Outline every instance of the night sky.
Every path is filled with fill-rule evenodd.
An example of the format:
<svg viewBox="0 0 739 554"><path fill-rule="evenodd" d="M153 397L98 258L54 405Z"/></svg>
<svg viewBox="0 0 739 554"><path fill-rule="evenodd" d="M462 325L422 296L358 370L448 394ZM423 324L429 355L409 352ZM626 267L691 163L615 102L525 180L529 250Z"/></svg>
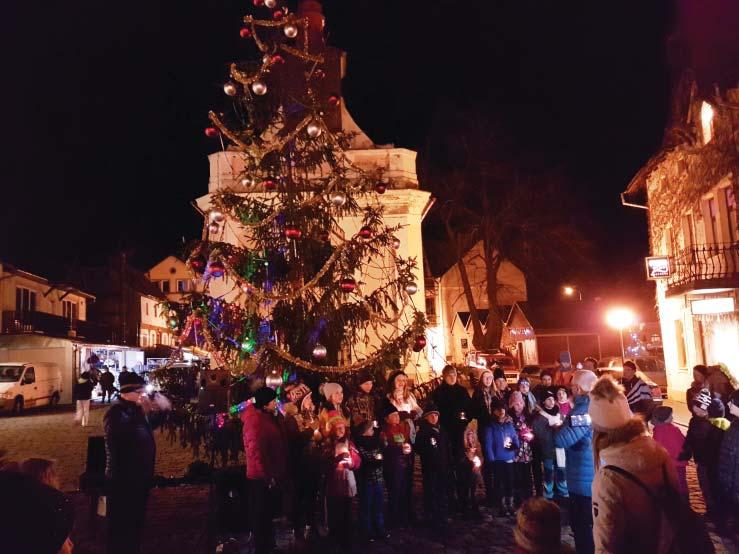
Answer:
<svg viewBox="0 0 739 554"><path fill-rule="evenodd" d="M182 240L197 237L201 221L189 202L207 192L208 155L217 145L203 136L208 110L226 107L222 86L230 61L240 59L246 51L238 34L241 17L253 9L246 0L97 2L85 1L28 5L17 1L5 6L2 28L4 138L0 175L3 191L0 257L42 274L62 276L67 265L104 263L107 256L123 248L132 250L134 263L143 269L169 253L178 253ZM589 278L638 283L650 291L643 279L643 256L647 254L646 212L620 206L619 194L637 170L659 147L667 115L670 77L665 44L674 19L671 3L644 0L611 2L607 11L598 2L402 0L336 0L324 2L330 44L348 51L348 74L344 82L344 99L355 120L377 144L388 143L419 150L444 129L433 123L444 110L473 107L500 121L518 149L558 165L565 176L576 209L561 216L575 222L595 243L595 262Z"/></svg>

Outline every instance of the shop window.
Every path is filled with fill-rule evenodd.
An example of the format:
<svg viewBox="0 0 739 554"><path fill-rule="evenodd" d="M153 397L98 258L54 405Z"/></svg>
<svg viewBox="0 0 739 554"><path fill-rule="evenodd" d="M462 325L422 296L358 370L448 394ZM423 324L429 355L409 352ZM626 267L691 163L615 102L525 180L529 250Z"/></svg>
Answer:
<svg viewBox="0 0 739 554"><path fill-rule="evenodd" d="M703 101L700 114L702 131L703 144L706 144L712 140L714 129L713 123L714 115L714 111L711 105Z"/></svg>
<svg viewBox="0 0 739 554"><path fill-rule="evenodd" d="M683 320L676 320L675 323L676 346L677 350L678 366L680 368L687 368L687 360L685 340L684 331Z"/></svg>
<svg viewBox="0 0 739 554"><path fill-rule="evenodd" d="M16 312L26 313L27 312L36 312L36 292L22 287L16 287Z"/></svg>

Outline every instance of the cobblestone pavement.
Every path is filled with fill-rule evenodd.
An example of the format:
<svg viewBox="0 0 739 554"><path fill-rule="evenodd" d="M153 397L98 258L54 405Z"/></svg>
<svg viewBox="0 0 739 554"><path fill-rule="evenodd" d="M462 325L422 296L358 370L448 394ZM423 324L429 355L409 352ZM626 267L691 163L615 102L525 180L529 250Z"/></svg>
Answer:
<svg viewBox="0 0 739 554"><path fill-rule="evenodd" d="M99 554L104 552L105 521L99 518L89 519L88 501L82 493L76 492L78 477L84 471L87 437L102 434L102 418L106 408L97 404L91 409L90 427L82 428L73 422L73 411L69 408L30 411L22 417L0 417L0 450L8 450L8 458L18 460L31 456L48 457L57 462L63 489L73 494L77 514L74 535L76 554ZM143 554L183 554L213 552L208 547L209 487L201 485L183 485L153 490L149 504ZM484 508L481 521L466 521L455 519L451 523L447 539L441 540L432 537L428 528L416 527L393 535L390 542L359 546L355 551L382 554L414 552L428 554L460 554L509 553L513 551L512 520L494 517ZM166 477L183 475L193 457L191 451L181 449L177 443L170 443L164 434L157 432L157 473ZM705 511L693 464L688 469L691 504L700 513ZM278 544L282 550L290 550L290 536L284 524L279 524ZM739 552L735 547L716 538L717 553ZM238 552L249 552L246 535L234 535L233 539L240 545ZM566 542L573 543L566 526L562 535ZM420 501L420 485L416 484L416 501ZM313 551L326 551L321 547Z"/></svg>

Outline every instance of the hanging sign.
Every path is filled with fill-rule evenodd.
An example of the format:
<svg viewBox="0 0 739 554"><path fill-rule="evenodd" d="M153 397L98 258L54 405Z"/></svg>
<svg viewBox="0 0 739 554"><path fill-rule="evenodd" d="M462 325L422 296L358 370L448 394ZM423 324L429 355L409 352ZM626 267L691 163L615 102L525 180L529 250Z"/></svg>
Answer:
<svg viewBox="0 0 739 554"><path fill-rule="evenodd" d="M645 260L648 280L654 280L666 278L671 275L671 265L669 256L653 256L651 257L646 257Z"/></svg>

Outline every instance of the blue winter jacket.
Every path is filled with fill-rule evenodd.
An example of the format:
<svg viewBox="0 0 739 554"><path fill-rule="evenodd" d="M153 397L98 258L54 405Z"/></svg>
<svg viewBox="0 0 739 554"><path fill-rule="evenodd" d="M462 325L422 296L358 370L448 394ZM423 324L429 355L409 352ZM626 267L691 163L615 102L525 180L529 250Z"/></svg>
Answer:
<svg viewBox="0 0 739 554"><path fill-rule="evenodd" d="M484 454L485 460L490 462L495 461L512 462L515 457L516 451L520 446L518 435L513 425L509 420L503 423L494 422L485 427L484 432ZM511 442L511 448L505 448L505 438L510 436Z"/></svg>
<svg viewBox="0 0 739 554"><path fill-rule="evenodd" d="M575 396L574 401L574 406L566 418L562 426L556 434L554 439L555 447L565 449L566 455L566 475L568 487L570 493L588 497L592 496L591 488L594 475L594 466L592 448L592 425L588 414L589 402L589 396ZM580 419L576 416L585 416Z"/></svg>

